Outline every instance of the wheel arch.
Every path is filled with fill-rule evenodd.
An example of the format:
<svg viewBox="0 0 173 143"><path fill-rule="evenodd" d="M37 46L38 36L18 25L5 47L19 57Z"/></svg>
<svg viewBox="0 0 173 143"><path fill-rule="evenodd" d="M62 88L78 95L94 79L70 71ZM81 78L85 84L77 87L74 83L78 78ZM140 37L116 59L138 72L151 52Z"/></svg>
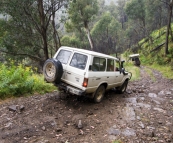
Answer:
<svg viewBox="0 0 173 143"><path fill-rule="evenodd" d="M98 90L99 86L104 85L105 89L107 88L108 84L107 82L102 82L102 84L101 82L97 88Z"/></svg>

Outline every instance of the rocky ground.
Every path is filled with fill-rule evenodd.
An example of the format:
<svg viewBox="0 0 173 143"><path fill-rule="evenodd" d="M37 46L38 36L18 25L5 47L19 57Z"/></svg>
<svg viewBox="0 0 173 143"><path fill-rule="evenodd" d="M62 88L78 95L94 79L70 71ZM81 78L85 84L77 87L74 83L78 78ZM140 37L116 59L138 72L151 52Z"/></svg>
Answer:
<svg viewBox="0 0 173 143"><path fill-rule="evenodd" d="M164 143L168 142L173 143L173 81L164 79L159 72L141 66L141 76L140 80L134 82L130 82L126 94L119 94L112 90L107 93L105 98L100 104L96 104L85 98L78 98L74 96L67 96L56 91L45 95L37 95L9 100L4 101L0 103L0 143L113 143L118 140L121 143ZM153 71L149 75L147 70Z"/></svg>

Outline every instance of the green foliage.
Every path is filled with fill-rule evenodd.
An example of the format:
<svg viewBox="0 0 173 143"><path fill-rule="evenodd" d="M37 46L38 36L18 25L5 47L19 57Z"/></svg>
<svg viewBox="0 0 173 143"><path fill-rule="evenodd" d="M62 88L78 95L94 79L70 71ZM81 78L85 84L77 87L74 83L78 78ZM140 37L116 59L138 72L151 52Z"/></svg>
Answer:
<svg viewBox="0 0 173 143"><path fill-rule="evenodd" d="M37 92L41 94L53 91L53 90L57 90L57 87L53 86L53 84L45 82L43 75L34 74L29 78L32 78L34 80L33 91L33 92Z"/></svg>
<svg viewBox="0 0 173 143"><path fill-rule="evenodd" d="M140 19L140 20L144 21L145 17L145 13L146 15L145 10L145 5L144 0L134 0L130 1L128 4L127 2L126 8L126 12L129 17L129 18L133 19L137 20L135 19Z"/></svg>
<svg viewBox="0 0 173 143"><path fill-rule="evenodd" d="M76 26L83 27L87 26L88 23L92 20L93 16L97 13L98 9L98 7L97 0L72 0L72 3L71 1L69 7L68 12L69 16L72 23Z"/></svg>
<svg viewBox="0 0 173 143"><path fill-rule="evenodd" d="M173 68L173 44L171 41L171 37L169 37L169 54L167 55L164 54L164 51L165 45L163 45L159 48L157 49L155 48L165 42L165 37L166 39L165 33L166 35L165 28L167 27L163 27L163 28L156 30L151 33L149 37L150 37L149 40L142 39L139 43L139 44L141 47L142 48L138 51L140 54L140 58L142 65L145 65L153 68L158 70L162 72L163 75L167 78L173 78L172 74ZM173 25L173 24L171 25L172 27ZM147 72L149 72L148 70Z"/></svg>
<svg viewBox="0 0 173 143"><path fill-rule="evenodd" d="M31 69L32 68L27 67L23 67L22 64L16 66L12 61L10 65L10 66L2 64L0 64L0 98L4 98L12 96L21 96L25 94L30 94L36 92L41 92L41 93L50 91L56 88L52 87L54 86L45 83L43 77L42 77L35 75Z"/></svg>
<svg viewBox="0 0 173 143"><path fill-rule="evenodd" d="M135 66L130 62L126 62L124 65L124 66L126 70L127 71L132 73L132 76L131 81L135 81L139 79L140 79L140 68L136 66Z"/></svg>
<svg viewBox="0 0 173 143"><path fill-rule="evenodd" d="M96 23L93 28L91 32L92 36L96 37L100 37L104 35L108 36L110 35L115 36L115 35L117 32L120 26L118 22L119 21L116 21L112 15L108 12L105 13L101 16L99 21L97 22Z"/></svg>
<svg viewBox="0 0 173 143"><path fill-rule="evenodd" d="M84 41L82 41L78 38L75 36L63 36L61 39L62 46L63 45L73 47L81 48L89 46L88 45L88 43Z"/></svg>
<svg viewBox="0 0 173 143"><path fill-rule="evenodd" d="M157 70L161 72L164 77L169 79L173 79L173 73L172 75L173 69L172 70L171 66L167 66L163 65L162 66L158 64L153 64L148 67L150 67Z"/></svg>

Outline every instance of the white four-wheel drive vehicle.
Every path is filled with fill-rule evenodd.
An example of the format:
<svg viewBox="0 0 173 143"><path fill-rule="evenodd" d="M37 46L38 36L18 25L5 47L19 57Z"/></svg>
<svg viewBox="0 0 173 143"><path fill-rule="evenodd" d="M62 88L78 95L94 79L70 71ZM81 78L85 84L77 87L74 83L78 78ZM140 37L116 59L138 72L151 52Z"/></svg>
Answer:
<svg viewBox="0 0 173 143"><path fill-rule="evenodd" d="M131 54L133 55L129 55L129 60L132 60L134 64L134 65L139 66L140 66L141 63L139 58L139 54Z"/></svg>
<svg viewBox="0 0 173 143"><path fill-rule="evenodd" d="M95 102L100 102L104 96L106 90L110 89L115 88L121 93L125 93L128 83L131 78L131 73L125 71L123 67L123 62L125 61L120 61L116 58L112 56L107 55L92 51L82 49L74 48L63 46L62 48L61 46L52 59L48 59L44 64L43 71L44 77L46 81L55 83L59 88L71 94L79 95L79 96L83 95L88 96L93 98Z"/></svg>

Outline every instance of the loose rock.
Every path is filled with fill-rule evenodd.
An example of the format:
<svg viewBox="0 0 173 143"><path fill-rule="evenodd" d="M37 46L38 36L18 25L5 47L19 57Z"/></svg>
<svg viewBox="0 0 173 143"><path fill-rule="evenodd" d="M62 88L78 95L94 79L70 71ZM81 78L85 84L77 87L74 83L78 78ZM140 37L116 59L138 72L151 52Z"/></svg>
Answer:
<svg viewBox="0 0 173 143"><path fill-rule="evenodd" d="M81 129L83 127L82 122L83 121L79 120L78 125L78 129Z"/></svg>
<svg viewBox="0 0 173 143"><path fill-rule="evenodd" d="M17 106L16 105L13 105L9 106L9 111L11 111L15 112L17 110Z"/></svg>

